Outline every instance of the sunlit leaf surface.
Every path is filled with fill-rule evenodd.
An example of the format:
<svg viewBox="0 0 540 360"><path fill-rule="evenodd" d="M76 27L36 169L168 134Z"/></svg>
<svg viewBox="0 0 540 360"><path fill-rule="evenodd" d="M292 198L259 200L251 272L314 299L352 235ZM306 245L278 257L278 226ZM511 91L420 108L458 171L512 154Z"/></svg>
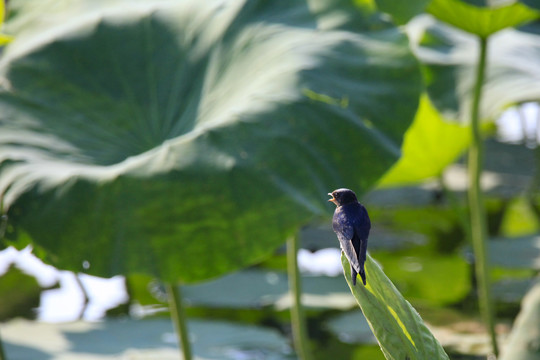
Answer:
<svg viewBox="0 0 540 360"><path fill-rule="evenodd" d="M537 233L540 229L540 225L538 217L534 212L528 199L523 196L512 199L508 204L503 218L501 222L501 227L500 232L502 236L509 237L525 236Z"/></svg>
<svg viewBox="0 0 540 360"><path fill-rule="evenodd" d="M358 281L356 286L352 285L350 266L345 256L343 254L342 262L348 284L364 314L387 359L394 359L398 360L407 359L413 360L430 359L449 359L441 346L424 324L420 316L412 306L403 297L373 259L368 255L366 263L367 287Z"/></svg>
<svg viewBox="0 0 540 360"><path fill-rule="evenodd" d="M5 5L3 1L1 2L0 3L0 28L1 30L4 21L5 13ZM8 35L0 33L0 45L3 45L9 43L12 39L12 37Z"/></svg>
<svg viewBox="0 0 540 360"><path fill-rule="evenodd" d="M398 159L402 136L417 111L421 77L406 36L373 12L362 12L349 2L307 1L274 2L260 1L141 1L128 3L77 0L73 2L25 1L10 26L17 38L4 52L0 64L4 87L0 94L0 190L12 224L9 236L12 240L26 236L48 253L48 259L60 267L105 276L121 273L145 273L167 280L195 281L213 277L264 259L302 225L316 217L327 216L333 211L325 193L343 185L363 193Z"/></svg>
<svg viewBox="0 0 540 360"><path fill-rule="evenodd" d="M540 17L540 12L526 6L518 2L513 2L508 5L508 1L501 5L487 6L483 7L470 4L462 0L432 0L427 7L427 11L439 19L460 29L482 37L487 37L492 34L503 29L519 25Z"/></svg>
<svg viewBox="0 0 540 360"><path fill-rule="evenodd" d="M444 119L433 106L428 97L424 95L414 121L410 128L406 132L402 149L403 154L399 160L385 175L378 184L384 186L412 183L441 175L442 171L449 165L466 149L470 142L470 131L469 127L449 122Z"/></svg>

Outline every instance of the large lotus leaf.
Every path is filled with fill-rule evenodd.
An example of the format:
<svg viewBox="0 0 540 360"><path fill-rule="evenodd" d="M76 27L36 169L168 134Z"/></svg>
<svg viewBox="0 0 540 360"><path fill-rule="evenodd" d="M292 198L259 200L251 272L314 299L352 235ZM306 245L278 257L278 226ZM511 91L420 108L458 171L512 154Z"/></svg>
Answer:
<svg viewBox="0 0 540 360"><path fill-rule="evenodd" d="M364 192L398 159L402 136L416 112L421 83L416 60L410 52L407 37L381 20L378 15L359 12L349 2L309 1L145 1L117 7L118 2L89 4L82 1L50 7L49 22L20 14L13 20L21 24L16 41L9 45L0 63L5 88L0 94L0 190L12 224L11 238L32 238L35 246L47 250L49 260L61 267L86 271L101 276L132 272L147 273L168 280L195 281L211 277L262 260L305 222L332 212L325 193L343 185Z"/></svg>
<svg viewBox="0 0 540 360"><path fill-rule="evenodd" d="M439 19L467 32L483 37L487 37L494 33L503 29L519 25L538 18L540 13L518 2L512 1L499 1L495 4L490 6L476 6L468 3L462 0L432 0L428 6L427 11Z"/></svg>
<svg viewBox="0 0 540 360"><path fill-rule="evenodd" d="M479 49L477 38L436 21L432 18L424 16L416 18L408 24L408 32L414 44L414 51L425 66L424 73L430 98L443 117L452 120L457 119L465 123L470 114L471 95ZM540 67L537 66L540 60L540 35L511 29L507 29L491 36L488 41L487 70L480 107L482 119L494 119L510 104L536 99L540 98Z"/></svg>

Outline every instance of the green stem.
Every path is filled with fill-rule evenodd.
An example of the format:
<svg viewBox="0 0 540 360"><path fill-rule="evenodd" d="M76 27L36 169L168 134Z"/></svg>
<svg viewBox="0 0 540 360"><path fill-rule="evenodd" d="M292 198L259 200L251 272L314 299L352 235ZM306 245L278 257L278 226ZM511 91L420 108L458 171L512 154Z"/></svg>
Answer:
<svg viewBox="0 0 540 360"><path fill-rule="evenodd" d="M8 358L5 355L4 349L3 348L3 344L1 338L0 339L0 360L5 360Z"/></svg>
<svg viewBox="0 0 540 360"><path fill-rule="evenodd" d="M79 314L78 320L82 320L84 319L84 315L88 307L89 301L89 296L87 291L84 285L81 280L80 275L79 273L74 273L75 279L83 295L83 304Z"/></svg>
<svg viewBox="0 0 540 360"><path fill-rule="evenodd" d="M494 314L491 297L491 289L488 259L486 242L487 228L487 219L483 201L480 179L482 169L483 153L483 145L480 128L479 108L486 66L487 44L487 39L480 37L480 52L476 75L476 81L474 89L471 117L471 121L472 141L468 156L469 190L468 194L470 213L471 236L475 257L475 270L478 283L479 304L481 315L490 335L492 344L493 353L498 357L498 349L494 323Z"/></svg>
<svg viewBox="0 0 540 360"><path fill-rule="evenodd" d="M305 319L303 309L301 302L301 280L298 267L297 256L299 246L298 243L298 236L296 235L290 237L287 241L287 262L289 285L290 291L293 297L293 302L291 306L291 322L295 349L299 358L303 360L308 360L312 359L311 352L310 354Z"/></svg>
<svg viewBox="0 0 540 360"><path fill-rule="evenodd" d="M191 346L189 340L189 336L187 328L187 323L184 308L182 301L181 289L180 285L168 284L166 285L169 302L169 305L171 316L182 352L184 360L192 360Z"/></svg>
<svg viewBox="0 0 540 360"><path fill-rule="evenodd" d="M7 216L4 212L3 196L0 193L0 239L1 241L4 237L7 225ZM8 358L6 358L1 337L0 338L0 360L5 360Z"/></svg>
<svg viewBox="0 0 540 360"><path fill-rule="evenodd" d="M0 240L3 240L4 237L6 232L8 220L8 216L7 215L4 211L3 195L1 193L0 196Z"/></svg>

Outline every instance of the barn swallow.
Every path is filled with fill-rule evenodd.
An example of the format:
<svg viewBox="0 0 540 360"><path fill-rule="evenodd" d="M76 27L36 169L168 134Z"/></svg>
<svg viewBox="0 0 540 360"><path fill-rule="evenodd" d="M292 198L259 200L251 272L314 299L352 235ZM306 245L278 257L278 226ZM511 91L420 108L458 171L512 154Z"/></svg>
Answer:
<svg viewBox="0 0 540 360"><path fill-rule="evenodd" d="M371 225L367 211L363 205L359 203L355 193L349 189L341 188L327 194L333 197L328 200L337 206L333 216L333 229L337 236L342 250L350 263L353 285L356 285L357 274L360 274L363 284L366 285L366 277L364 268L364 264L366 259L367 243Z"/></svg>

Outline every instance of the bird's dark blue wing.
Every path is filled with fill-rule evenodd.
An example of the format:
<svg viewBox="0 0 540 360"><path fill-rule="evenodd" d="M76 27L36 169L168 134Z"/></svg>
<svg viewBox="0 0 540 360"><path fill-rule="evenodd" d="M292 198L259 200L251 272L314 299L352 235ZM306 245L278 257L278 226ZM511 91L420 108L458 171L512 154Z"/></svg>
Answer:
<svg viewBox="0 0 540 360"><path fill-rule="evenodd" d="M350 263L351 267L351 273L354 285L356 282L356 274L359 273L361 275L363 283L366 284L366 279L364 269L364 264L366 259L367 245L367 241L371 225L366 209L360 203L343 206L337 209L334 215L333 222L333 229L336 233L342 249Z"/></svg>
<svg viewBox="0 0 540 360"><path fill-rule="evenodd" d="M364 268L364 264L366 260L367 252L367 248L368 238L371 226L370 220L367 212L365 208L361 204L354 218L354 235L352 241L353 246L358 257L358 261L359 265L358 272L360 275L365 286L366 283L366 278Z"/></svg>
<svg viewBox="0 0 540 360"><path fill-rule="evenodd" d="M351 266L351 270L360 271L360 265L358 257L358 253L355 248L353 243L353 239L355 236L355 224L354 217L350 216L349 212L344 211L343 207L336 209L333 220L333 230L337 235L341 248L345 254ZM353 276L354 282L355 280L355 276Z"/></svg>

